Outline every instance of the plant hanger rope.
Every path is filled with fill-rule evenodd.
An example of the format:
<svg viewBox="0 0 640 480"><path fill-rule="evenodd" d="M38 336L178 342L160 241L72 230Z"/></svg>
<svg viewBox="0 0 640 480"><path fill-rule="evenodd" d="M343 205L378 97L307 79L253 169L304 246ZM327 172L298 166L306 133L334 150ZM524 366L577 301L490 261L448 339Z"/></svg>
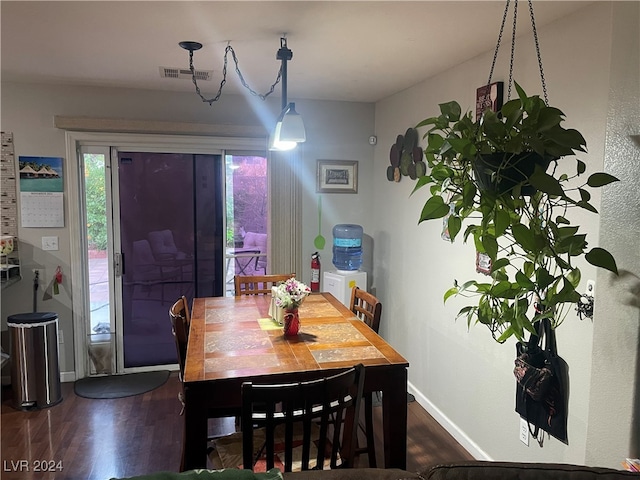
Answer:
<svg viewBox="0 0 640 480"><path fill-rule="evenodd" d="M545 104L549 106L548 97L542 62L539 43L533 8L532 0L528 0L532 29L540 75ZM514 0L513 22L509 72L507 100L511 99L511 91L513 80L513 67L515 52L517 21L517 16L518 0ZM494 53L489 76L487 83L488 87L491 83L497 58L507 18L511 0L507 0Z"/></svg>
<svg viewBox="0 0 640 480"><path fill-rule="evenodd" d="M279 68L276 79L267 92L262 94L252 89L245 80L243 75L240 70L237 56L232 46L228 44L224 52L223 76L218 90L215 96L211 98L207 98L201 94L201 90L198 86L193 63L193 49L189 49L189 67L192 77L192 81L195 87L196 92L203 102L209 103L209 105L219 100L223 88L226 83L227 74L228 54L231 53L235 66L235 70L242 84L253 96L258 96L261 100L265 100L269 95L273 93L275 88L281 80L282 74L282 66ZM281 48L287 48L286 38L281 37Z"/></svg>

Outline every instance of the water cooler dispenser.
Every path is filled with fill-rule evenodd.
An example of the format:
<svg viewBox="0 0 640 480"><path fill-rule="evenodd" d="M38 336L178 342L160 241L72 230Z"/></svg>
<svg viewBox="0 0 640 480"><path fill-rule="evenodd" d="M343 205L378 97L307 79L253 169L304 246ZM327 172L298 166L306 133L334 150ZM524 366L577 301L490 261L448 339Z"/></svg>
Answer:
<svg viewBox="0 0 640 480"><path fill-rule="evenodd" d="M367 273L359 270L362 263L362 240L363 230L360 225L348 224L338 224L333 227L333 264L337 270L327 271L323 274L323 290L330 293L340 301L349 308L352 289L355 285L365 290L367 286Z"/></svg>

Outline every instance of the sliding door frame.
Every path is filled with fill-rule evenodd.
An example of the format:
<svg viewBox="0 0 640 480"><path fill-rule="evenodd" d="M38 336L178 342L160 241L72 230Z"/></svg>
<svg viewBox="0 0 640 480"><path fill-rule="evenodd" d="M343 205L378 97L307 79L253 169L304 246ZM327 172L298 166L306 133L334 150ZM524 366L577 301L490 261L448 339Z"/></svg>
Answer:
<svg viewBox="0 0 640 480"><path fill-rule="evenodd" d="M73 326L75 375L76 379L83 378L89 374L86 349L87 329L87 312L89 312L89 293L87 289L88 281L86 274L86 244L84 228L84 210L75 206L84 205L84 195L80 164L81 158L80 147L92 146L162 153L211 154L220 154L224 157L226 151L231 150L253 151L264 155L268 141L264 138L214 137L149 134L127 134L92 132L81 132L67 131L65 135L67 154L69 169L68 199L71 265Z"/></svg>

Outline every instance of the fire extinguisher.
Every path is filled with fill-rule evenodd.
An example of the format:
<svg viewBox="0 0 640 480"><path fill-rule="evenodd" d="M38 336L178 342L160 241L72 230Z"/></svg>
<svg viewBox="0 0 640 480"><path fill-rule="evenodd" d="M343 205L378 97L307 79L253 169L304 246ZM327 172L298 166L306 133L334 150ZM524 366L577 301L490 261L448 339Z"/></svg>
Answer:
<svg viewBox="0 0 640 480"><path fill-rule="evenodd" d="M318 252L313 252L311 259L311 278L310 287L312 292L319 292L320 288L320 272L321 266Z"/></svg>

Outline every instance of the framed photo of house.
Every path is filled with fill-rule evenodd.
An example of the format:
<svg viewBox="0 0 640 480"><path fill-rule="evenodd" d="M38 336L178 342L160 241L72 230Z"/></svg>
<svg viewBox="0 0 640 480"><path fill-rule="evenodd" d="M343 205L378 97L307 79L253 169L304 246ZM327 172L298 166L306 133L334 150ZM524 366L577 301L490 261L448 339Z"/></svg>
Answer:
<svg viewBox="0 0 640 480"><path fill-rule="evenodd" d="M357 193L358 161L324 160L317 160L317 193Z"/></svg>

